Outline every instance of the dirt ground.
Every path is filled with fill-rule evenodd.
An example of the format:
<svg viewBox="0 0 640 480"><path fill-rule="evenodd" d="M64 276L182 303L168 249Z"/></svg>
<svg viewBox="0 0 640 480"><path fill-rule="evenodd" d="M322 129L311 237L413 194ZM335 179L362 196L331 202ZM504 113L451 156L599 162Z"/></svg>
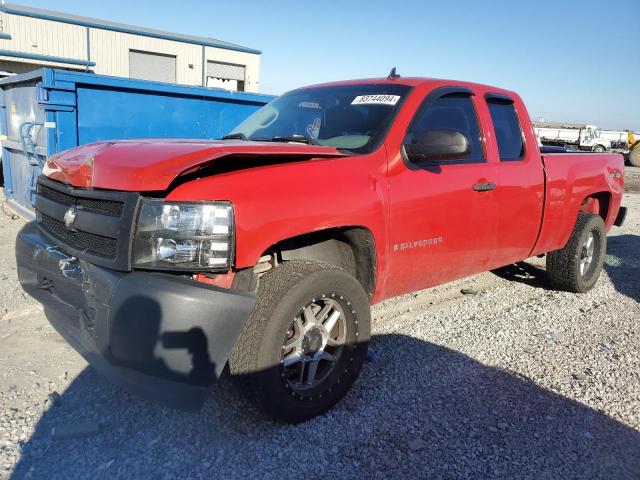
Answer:
<svg viewBox="0 0 640 480"><path fill-rule="evenodd" d="M215 386L201 414L176 412L128 395L98 376L50 327L39 304L27 297L18 284L12 245L23 220L0 211L0 478L278 478L334 476L342 478L388 478L392 476L428 478L640 478L640 194L640 169L628 169L624 204L631 208L625 226L611 231L605 269L597 286L584 296L548 290L542 258L384 302L373 309L374 322L371 359L350 395L327 415L294 427L261 419L227 380ZM462 295L464 288L471 288L476 294Z"/></svg>
<svg viewBox="0 0 640 480"><path fill-rule="evenodd" d="M625 169L625 191L632 193L640 193L640 168L636 167L631 167L627 166Z"/></svg>

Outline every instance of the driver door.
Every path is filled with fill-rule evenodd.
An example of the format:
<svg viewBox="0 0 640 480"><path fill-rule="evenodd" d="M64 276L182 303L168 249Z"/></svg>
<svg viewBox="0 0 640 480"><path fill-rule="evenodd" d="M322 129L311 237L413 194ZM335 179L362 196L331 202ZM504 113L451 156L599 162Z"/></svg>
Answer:
<svg viewBox="0 0 640 480"><path fill-rule="evenodd" d="M495 189L498 181L495 163L488 160L473 93L466 89L443 88L430 93L418 109L407 131L403 147L390 162L390 249L389 272L386 294L392 296L425 288L483 271L488 268L492 252L496 245L497 209ZM409 158L405 145L415 144L434 130L460 132L468 139L469 152L456 158L421 159Z"/></svg>

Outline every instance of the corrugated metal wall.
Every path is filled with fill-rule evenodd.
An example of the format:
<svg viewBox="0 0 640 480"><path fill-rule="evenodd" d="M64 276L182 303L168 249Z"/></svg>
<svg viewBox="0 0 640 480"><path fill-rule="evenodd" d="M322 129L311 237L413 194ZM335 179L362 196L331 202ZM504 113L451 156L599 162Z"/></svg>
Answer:
<svg viewBox="0 0 640 480"><path fill-rule="evenodd" d="M176 56L176 82L180 84L193 85L201 85L201 77L202 47L197 45L112 31L96 29L91 28L90 35L92 61L97 62L94 71L99 74L129 77L130 68L129 63L129 51L134 50Z"/></svg>
<svg viewBox="0 0 640 480"><path fill-rule="evenodd" d="M0 50L4 50L83 61L93 61L96 65L90 68L98 74L126 77L130 77L130 51L133 50L175 56L175 82L179 84L192 85L206 85L206 66L208 61L245 66L244 88L249 92L257 92L259 77L259 55L255 54L127 33L77 25L1 12L3 32L10 35L11 39L0 39ZM0 56L0 60L48 66L56 66L82 70L83 66L40 60L30 60L4 56ZM89 34L90 54L87 50L87 30Z"/></svg>
<svg viewBox="0 0 640 480"><path fill-rule="evenodd" d="M86 27L41 19L2 13L2 21L4 32L9 33L12 38L0 40L0 48L7 50L82 60L86 59L87 48L86 43Z"/></svg>
<svg viewBox="0 0 640 480"><path fill-rule="evenodd" d="M259 80L259 67L260 55L249 54L242 52L226 50L209 46L205 47L205 57L206 61L225 63L237 65L245 65L245 90L249 92L257 92Z"/></svg>

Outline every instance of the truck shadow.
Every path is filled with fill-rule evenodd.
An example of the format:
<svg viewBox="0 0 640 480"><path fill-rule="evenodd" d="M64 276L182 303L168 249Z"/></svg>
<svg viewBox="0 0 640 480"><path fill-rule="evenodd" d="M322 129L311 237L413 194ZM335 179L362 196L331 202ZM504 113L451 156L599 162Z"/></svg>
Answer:
<svg viewBox="0 0 640 480"><path fill-rule="evenodd" d="M616 291L640 302L640 236L629 234L608 236L607 251L603 268L609 277ZM522 283L537 288L550 289L546 270L524 261L492 270L493 274L506 280Z"/></svg>
<svg viewBox="0 0 640 480"><path fill-rule="evenodd" d="M626 234L622 235L608 237L607 254L605 258L604 268L617 291L633 299L640 303L640 236L631 234Z"/></svg>
<svg viewBox="0 0 640 480"><path fill-rule="evenodd" d="M522 261L517 263L491 270L492 273L501 278L507 280L525 284L537 288L550 289L547 275L545 270L529 263Z"/></svg>
<svg viewBox="0 0 640 480"><path fill-rule="evenodd" d="M238 391L235 383L226 377L213 387L200 414L176 411L128 395L87 368L68 387L56 403L41 416L31 437L21 446L21 456L12 478L227 478L234 477L278 478L299 477L301 467L306 477L362 478L363 470L381 478L417 476L421 478L640 478L640 433L594 409L543 388L520 375L483 364L462 353L409 336L392 334L373 336L371 346L377 360L366 363L361 377L345 400L328 413L298 426L286 425L263 419ZM83 422L99 424L100 431L85 438L58 439L51 436L52 427ZM579 388L596 390L600 387L585 381Z"/></svg>

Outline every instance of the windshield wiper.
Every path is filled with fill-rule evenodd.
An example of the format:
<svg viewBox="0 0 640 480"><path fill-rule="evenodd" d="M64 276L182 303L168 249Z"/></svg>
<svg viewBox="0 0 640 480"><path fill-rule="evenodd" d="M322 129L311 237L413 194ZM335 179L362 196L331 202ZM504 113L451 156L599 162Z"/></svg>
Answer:
<svg viewBox="0 0 640 480"><path fill-rule="evenodd" d="M222 137L221 140L227 140L234 139L247 140L247 137L242 133L232 133Z"/></svg>
<svg viewBox="0 0 640 480"><path fill-rule="evenodd" d="M270 141L275 142L285 142L302 143L306 144L317 145L316 141L310 138L303 135L297 134L289 136L276 136L272 137Z"/></svg>
<svg viewBox="0 0 640 480"><path fill-rule="evenodd" d="M226 140L237 139L246 141L267 142L279 142L286 143L290 142L295 143L302 143L306 144L319 145L315 140L299 134L296 134L288 136L275 136L270 139L266 138L258 138L248 139L245 134L241 133L232 133L222 137L221 140Z"/></svg>

